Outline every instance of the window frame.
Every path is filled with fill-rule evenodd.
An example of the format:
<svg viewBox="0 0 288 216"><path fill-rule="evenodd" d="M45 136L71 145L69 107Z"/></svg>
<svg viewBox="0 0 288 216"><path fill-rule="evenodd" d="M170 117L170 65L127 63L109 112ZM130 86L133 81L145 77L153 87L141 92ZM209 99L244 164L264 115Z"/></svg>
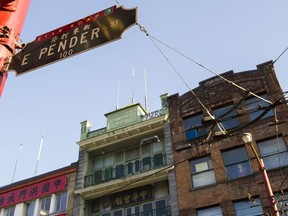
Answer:
<svg viewBox="0 0 288 216"><path fill-rule="evenodd" d="M259 105L266 107L265 106L269 105L269 103L254 96L255 97L250 97L244 100L244 105L247 112L248 110L248 115L249 121L252 121L256 119L263 111L264 110L260 110L253 112L249 113L249 108L250 110L252 107L252 112L256 104L258 108L259 107ZM273 109L271 109L262 117L259 119L265 119L275 115ZM268 99L268 97L267 93L261 93L260 92L259 97L265 98L263 99Z"/></svg>
<svg viewBox="0 0 288 216"><path fill-rule="evenodd" d="M67 191L60 193L56 194L55 205L55 212L61 212L66 211L67 207L68 199L68 191ZM59 206L58 204L59 202ZM63 206L64 204L64 208Z"/></svg>
<svg viewBox="0 0 288 216"><path fill-rule="evenodd" d="M212 114L216 119L225 113L229 110L232 109L227 115L224 116L220 118L220 120L223 119L225 119L224 120L220 122L226 130L230 130L238 127L242 124L241 123L237 116L237 108L231 109L235 106L233 103L229 103L222 106L217 106L212 108ZM216 124L215 130L218 131L220 130ZM235 116L235 117L230 119L231 116Z"/></svg>
<svg viewBox="0 0 288 216"><path fill-rule="evenodd" d="M208 155L203 157L194 159L189 161L190 166L190 170L192 186L194 188L206 187L207 186L216 184L216 178L214 168L212 161L211 156ZM209 176L211 180L204 184L202 180L199 181L198 179L200 175L201 180L203 178L207 180L208 175ZM198 172L197 170L198 168Z"/></svg>
<svg viewBox="0 0 288 216"><path fill-rule="evenodd" d="M202 128L196 129L192 127L197 127L201 125L202 125L202 120L204 116L202 112L199 113L195 114L194 114L183 119L183 124L185 132L186 140L191 140L196 139L200 137L207 135L207 131L206 128Z"/></svg>
<svg viewBox="0 0 288 216"><path fill-rule="evenodd" d="M235 216L247 215L252 216L257 216L262 215L264 214L260 198L256 197L258 198L251 198L254 199L249 202L249 200L245 200L237 201L233 202L234 212L235 210ZM252 206L254 205L253 201L255 201L256 206ZM247 213L243 214L243 212L244 211ZM259 211L260 209L260 207L262 212ZM255 210L254 211L254 212L251 211ZM242 208L237 208L240 207ZM248 212L245 211L247 210ZM257 209L258 211L256 211ZM254 214L251 214L252 213Z"/></svg>
<svg viewBox="0 0 288 216"><path fill-rule="evenodd" d="M4 212L4 216L14 216L15 212L15 206L10 207L6 208Z"/></svg>
<svg viewBox="0 0 288 216"><path fill-rule="evenodd" d="M215 215L216 216L221 216L223 215L222 211L221 206L217 205L219 206L215 206L199 209L198 209L196 213L197 215L198 216L208 216L212 215L211 212L212 214L213 212L213 216Z"/></svg>
<svg viewBox="0 0 288 216"><path fill-rule="evenodd" d="M225 149L227 150L222 151L222 156L226 171L227 176L229 180L232 180L248 176L253 174L253 172L247 152L245 146L238 146L238 147L230 149ZM244 155L242 154L239 153L244 153Z"/></svg>
<svg viewBox="0 0 288 216"><path fill-rule="evenodd" d="M278 137L279 138L275 137L269 139L258 141L256 142L262 159L267 170L277 169L283 167L288 166L288 149L284 139L282 135ZM266 151L270 149L268 148L272 149L272 152ZM271 146L269 144L273 145L274 143L275 141L275 146ZM272 161L276 159L278 160L276 161Z"/></svg>

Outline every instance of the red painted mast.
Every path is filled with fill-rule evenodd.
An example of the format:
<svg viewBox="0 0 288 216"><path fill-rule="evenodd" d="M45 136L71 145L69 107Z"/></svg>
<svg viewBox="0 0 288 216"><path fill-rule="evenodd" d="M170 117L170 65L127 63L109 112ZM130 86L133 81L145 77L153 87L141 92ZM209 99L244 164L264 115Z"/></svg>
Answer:
<svg viewBox="0 0 288 216"><path fill-rule="evenodd" d="M30 0L0 0L0 97L3 91L8 74L7 73L7 65L9 57L13 56L15 52L16 48L21 48L21 44L18 44L18 40L20 36L26 15L28 11Z"/></svg>

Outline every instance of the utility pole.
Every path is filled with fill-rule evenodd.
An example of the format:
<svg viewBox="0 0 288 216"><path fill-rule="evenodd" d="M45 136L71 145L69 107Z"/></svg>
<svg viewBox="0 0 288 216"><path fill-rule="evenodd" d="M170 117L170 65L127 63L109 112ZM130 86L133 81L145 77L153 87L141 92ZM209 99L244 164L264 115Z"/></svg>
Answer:
<svg viewBox="0 0 288 216"><path fill-rule="evenodd" d="M9 62L9 58L15 54L16 49L23 47L18 42L30 3L30 0L0 0L0 98L5 85L5 83L8 75L7 71Z"/></svg>

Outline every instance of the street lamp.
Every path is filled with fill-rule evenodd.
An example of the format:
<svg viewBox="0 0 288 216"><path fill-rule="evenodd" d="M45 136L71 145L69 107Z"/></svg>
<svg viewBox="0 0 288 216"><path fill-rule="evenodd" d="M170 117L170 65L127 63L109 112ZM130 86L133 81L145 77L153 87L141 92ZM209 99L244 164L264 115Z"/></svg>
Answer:
<svg viewBox="0 0 288 216"><path fill-rule="evenodd" d="M270 204L271 211L273 216L280 216L279 213L275 199L271 186L265 166L263 161L260 157L255 148L253 144L253 138L251 133L245 133L242 135L242 139L246 145L247 143L251 148L259 164L261 172L262 172L262 176L266 189L268 196L268 200Z"/></svg>

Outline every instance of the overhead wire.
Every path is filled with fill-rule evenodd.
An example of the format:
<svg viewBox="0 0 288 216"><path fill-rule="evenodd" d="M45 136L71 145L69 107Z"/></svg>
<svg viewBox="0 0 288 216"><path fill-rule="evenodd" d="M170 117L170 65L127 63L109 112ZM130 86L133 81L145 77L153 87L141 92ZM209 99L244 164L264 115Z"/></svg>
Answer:
<svg viewBox="0 0 288 216"><path fill-rule="evenodd" d="M189 86L171 62L160 48L156 43L154 40L155 40L173 50L179 54L185 57L194 63L208 71L219 77L230 84L246 92L247 92L255 97L259 98L259 99L268 103L271 105L274 105L271 101L264 98L258 95L253 92L249 91L243 87L230 80L229 80L222 76L218 74L201 64L191 58L168 45L164 43L148 33L146 29L141 25L137 24L140 26L140 30L146 34L147 37L148 35L150 39L154 45L162 55L174 71L186 86L189 90L196 98L196 99L212 119L215 120L215 117L211 114L207 108L202 102L198 96L195 93ZM255 121L261 118L265 115L267 114L270 109L265 109L263 113L258 116L255 120ZM223 127L222 123L217 121L216 124L217 122L218 127L222 132L227 130ZM275 123L276 123L278 122L276 114L276 106L274 107L274 111ZM215 164L216 164L220 165L211 157ZM249 193L246 194L248 194L248 197L251 201L251 197ZM276 124L276 131L278 129L278 125ZM260 109L259 106L258 104L258 109ZM283 52L284 53L288 48Z"/></svg>
<svg viewBox="0 0 288 216"><path fill-rule="evenodd" d="M284 50L273 62L274 65L279 59L288 49L288 47L285 49Z"/></svg>
<svg viewBox="0 0 288 216"><path fill-rule="evenodd" d="M139 24L138 25L140 26L140 30L146 34L146 36L150 36L148 37L153 41L154 45L156 44L155 41L156 41L167 47L175 52L191 61L197 65L201 67L207 71L215 75L232 85L244 91L248 91L245 88L239 85L232 81L227 79L219 74L213 71L207 67L200 63L196 61L190 57L182 53L176 49L161 41L152 35L148 33L144 26ZM261 97L253 92L249 91L250 94L266 102L271 104L272 102L268 100ZM160 49L157 45L157 49L159 50ZM163 54L163 51L160 52ZM187 86L186 83L185 85ZM182 77L181 79L183 79Z"/></svg>

